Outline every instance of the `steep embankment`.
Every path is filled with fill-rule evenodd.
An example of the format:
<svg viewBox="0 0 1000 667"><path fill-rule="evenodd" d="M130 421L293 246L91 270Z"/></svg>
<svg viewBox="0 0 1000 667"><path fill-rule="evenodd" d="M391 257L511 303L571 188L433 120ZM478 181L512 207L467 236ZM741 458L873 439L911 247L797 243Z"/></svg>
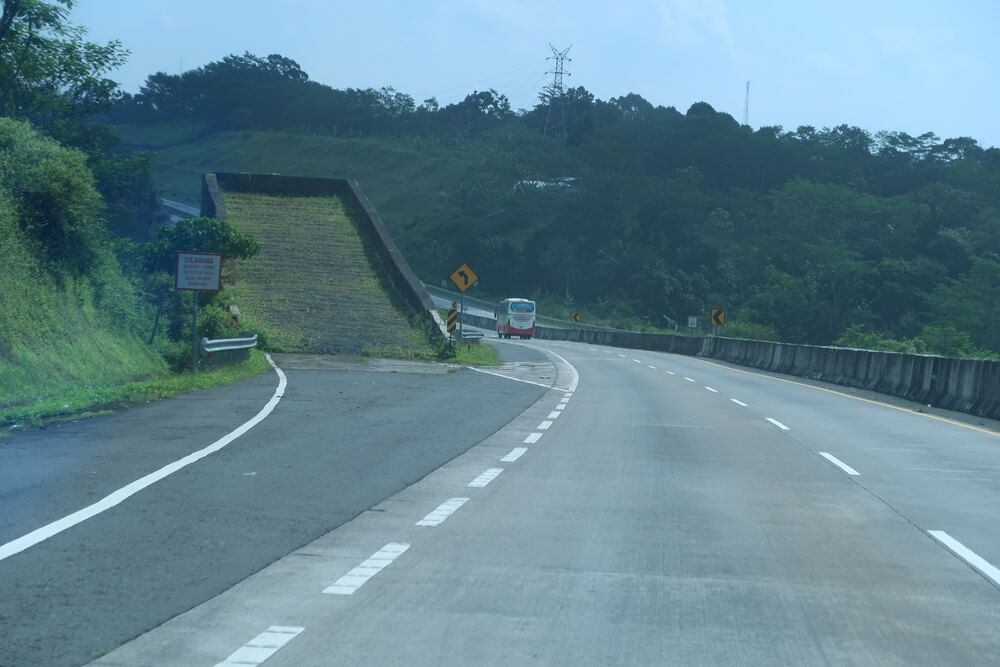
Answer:
<svg viewBox="0 0 1000 667"><path fill-rule="evenodd" d="M25 124L0 118L0 347L0 423L38 415L72 411L93 403L95 396L107 393L107 388L166 373L166 364L156 351L142 342L136 329L145 314L120 270L104 235L100 201L82 155L42 137Z"/></svg>
<svg viewBox="0 0 1000 667"><path fill-rule="evenodd" d="M224 191L227 219L237 228L254 236L262 245L262 253L240 265L233 294L249 321L260 324L269 334L269 345L287 351L388 354L392 356L431 356L433 352L426 330L399 304L375 259L370 243L339 197Z"/></svg>

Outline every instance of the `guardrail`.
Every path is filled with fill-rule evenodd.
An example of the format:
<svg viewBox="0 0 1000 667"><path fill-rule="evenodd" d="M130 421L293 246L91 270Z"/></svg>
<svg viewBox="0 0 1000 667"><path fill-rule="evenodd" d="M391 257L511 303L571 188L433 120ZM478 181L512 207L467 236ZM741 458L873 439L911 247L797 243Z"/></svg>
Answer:
<svg viewBox="0 0 1000 667"><path fill-rule="evenodd" d="M200 346L200 357L206 366L222 366L238 363L249 358L250 350L257 346L257 334L245 334L238 337L212 340L203 337Z"/></svg>

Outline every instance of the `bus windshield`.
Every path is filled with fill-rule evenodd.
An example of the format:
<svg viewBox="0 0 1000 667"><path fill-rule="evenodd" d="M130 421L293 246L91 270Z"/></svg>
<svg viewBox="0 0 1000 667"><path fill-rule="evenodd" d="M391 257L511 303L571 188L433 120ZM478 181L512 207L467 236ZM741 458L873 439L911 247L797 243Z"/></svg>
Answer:
<svg viewBox="0 0 1000 667"><path fill-rule="evenodd" d="M530 302L511 302L509 308L510 312L514 312L529 313L534 311L534 304Z"/></svg>

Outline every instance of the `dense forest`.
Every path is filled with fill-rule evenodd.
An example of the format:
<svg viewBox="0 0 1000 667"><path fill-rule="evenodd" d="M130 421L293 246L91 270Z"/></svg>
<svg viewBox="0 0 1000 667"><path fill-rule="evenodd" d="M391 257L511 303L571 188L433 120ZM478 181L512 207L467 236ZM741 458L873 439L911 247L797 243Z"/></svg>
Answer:
<svg viewBox="0 0 1000 667"><path fill-rule="evenodd" d="M341 136L396 137L430 145L445 144L476 155L478 167L446 194L433 214L404 222L407 255L423 275L437 275L465 260L483 276L502 280L509 292L550 293L585 304L603 315L632 316L659 327L720 305L758 334L798 342L875 345L894 349L956 353L1000 347L1000 220L1000 150L980 147L972 138L942 139L931 133L871 132L854 126L750 129L701 102L685 111L653 105L635 93L600 101L581 87L541 96L533 109L515 111L500 91L477 91L446 107L431 99L420 102L390 88L337 90L313 81L294 61L276 54L264 58L245 53L178 75L155 73L135 96L124 96L113 115L117 121L149 124L183 120L200 123L204 132L266 129Z"/></svg>

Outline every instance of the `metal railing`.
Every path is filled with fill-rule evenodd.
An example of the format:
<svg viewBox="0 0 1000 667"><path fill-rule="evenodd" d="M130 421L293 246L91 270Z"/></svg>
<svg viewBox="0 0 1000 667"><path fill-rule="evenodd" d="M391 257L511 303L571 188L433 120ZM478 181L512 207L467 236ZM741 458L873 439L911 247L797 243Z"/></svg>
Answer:
<svg viewBox="0 0 1000 667"><path fill-rule="evenodd" d="M249 358L250 350L257 345L257 334L244 334L238 337L212 340L203 337L200 346L200 356L205 365L216 366L238 363Z"/></svg>

